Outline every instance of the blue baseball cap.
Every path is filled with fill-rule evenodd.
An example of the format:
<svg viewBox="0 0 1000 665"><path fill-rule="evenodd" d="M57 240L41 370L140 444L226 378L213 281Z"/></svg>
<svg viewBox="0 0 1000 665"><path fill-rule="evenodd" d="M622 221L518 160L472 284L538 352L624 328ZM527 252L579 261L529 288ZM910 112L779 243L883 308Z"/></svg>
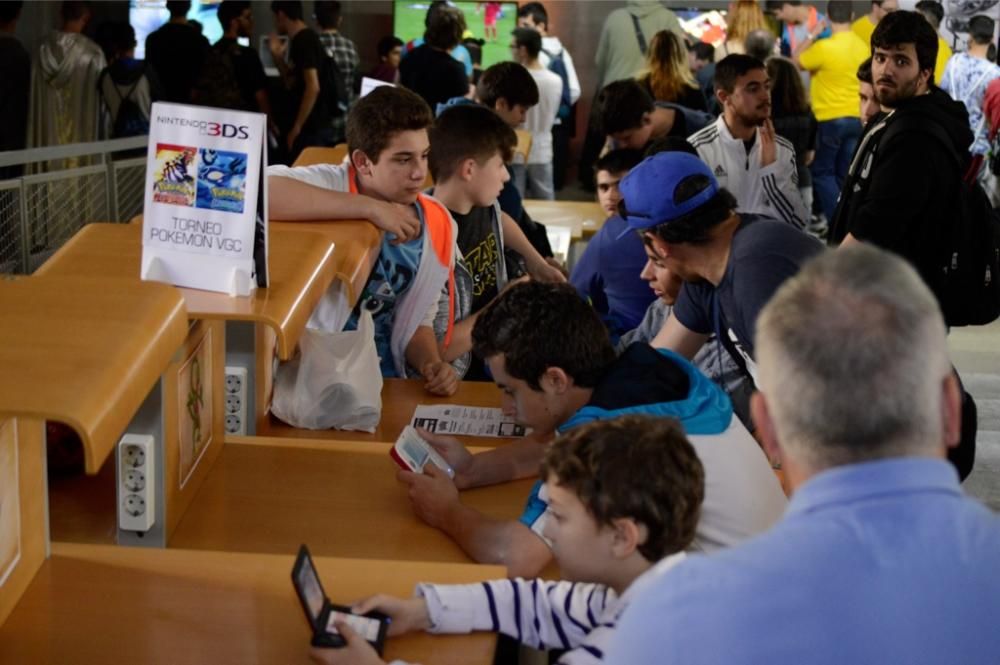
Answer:
<svg viewBox="0 0 1000 665"><path fill-rule="evenodd" d="M694 211L711 200L719 191L719 185L708 165L696 156L683 152L672 151L660 153L646 158L629 172L619 183L619 190L624 200L626 229L619 237L631 231L642 231L676 219ZM681 201L676 201L676 190L681 183L691 176L703 176L708 179L709 185L694 195Z"/></svg>

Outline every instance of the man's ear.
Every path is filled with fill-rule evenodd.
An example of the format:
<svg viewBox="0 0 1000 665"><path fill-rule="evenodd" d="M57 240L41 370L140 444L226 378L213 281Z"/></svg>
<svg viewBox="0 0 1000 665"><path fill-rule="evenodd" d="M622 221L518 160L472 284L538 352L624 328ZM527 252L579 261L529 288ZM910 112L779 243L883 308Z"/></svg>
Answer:
<svg viewBox="0 0 1000 665"><path fill-rule="evenodd" d="M629 556L645 543L648 537L648 531L645 526L630 518L617 518L612 521L611 527L613 531L612 554L619 559L623 559Z"/></svg>
<svg viewBox="0 0 1000 665"><path fill-rule="evenodd" d="M756 429L756 434L771 462L782 462L783 453L774 428L774 424L770 414L766 399L763 394L758 391L752 394L750 403L752 420Z"/></svg>
<svg viewBox="0 0 1000 665"><path fill-rule="evenodd" d="M495 111L500 112L509 112L513 110L512 106L508 103L507 99L502 97L498 97L495 102L494 107Z"/></svg>
<svg viewBox="0 0 1000 665"><path fill-rule="evenodd" d="M562 368L556 367L548 367L543 374L539 383L543 390L547 392L551 391L557 394L563 394L575 384L571 376L566 373Z"/></svg>
<svg viewBox="0 0 1000 665"><path fill-rule="evenodd" d="M950 372L943 382L942 387L942 422L944 433L944 443L947 449L958 446L961 436L962 406L962 394L957 377L954 372Z"/></svg>
<svg viewBox="0 0 1000 665"><path fill-rule="evenodd" d="M351 163L360 175L371 177L374 164L364 152L359 149L356 149L351 153L350 158Z"/></svg>
<svg viewBox="0 0 1000 665"><path fill-rule="evenodd" d="M652 124L652 112L645 112L642 117L642 126L644 127L648 126Z"/></svg>
<svg viewBox="0 0 1000 665"><path fill-rule="evenodd" d="M471 180L475 172L477 165L476 159L468 158L461 162L457 172L461 179L465 181Z"/></svg>
<svg viewBox="0 0 1000 665"><path fill-rule="evenodd" d="M727 91L720 87L715 87L715 94L720 104L720 105L724 107L731 96L731 93L727 92Z"/></svg>

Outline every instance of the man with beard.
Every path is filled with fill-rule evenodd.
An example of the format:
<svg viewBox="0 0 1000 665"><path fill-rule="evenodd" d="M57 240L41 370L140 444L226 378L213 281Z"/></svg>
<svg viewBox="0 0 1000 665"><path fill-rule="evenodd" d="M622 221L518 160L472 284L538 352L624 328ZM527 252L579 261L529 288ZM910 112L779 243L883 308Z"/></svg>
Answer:
<svg viewBox="0 0 1000 665"><path fill-rule="evenodd" d="M771 119L770 80L763 62L747 55L733 53L717 63L714 82L716 95L724 110L716 122L691 135L688 140L711 169L720 186L732 193L738 202L737 212L764 216L786 222L797 228L804 228L810 217L799 195L794 147L789 141L776 134Z"/></svg>
<svg viewBox="0 0 1000 665"><path fill-rule="evenodd" d="M960 207L963 186L962 179L970 164L969 148L973 141L965 106L932 84L938 44L936 31L918 12L898 11L885 16L872 34L872 77L878 102L889 112L870 121L849 170L830 229L829 243L842 246L864 241L892 251L909 261L934 292L943 266L939 248L947 246L948 224ZM962 442L948 452L963 479L971 470L975 449L975 404L966 393L963 405Z"/></svg>

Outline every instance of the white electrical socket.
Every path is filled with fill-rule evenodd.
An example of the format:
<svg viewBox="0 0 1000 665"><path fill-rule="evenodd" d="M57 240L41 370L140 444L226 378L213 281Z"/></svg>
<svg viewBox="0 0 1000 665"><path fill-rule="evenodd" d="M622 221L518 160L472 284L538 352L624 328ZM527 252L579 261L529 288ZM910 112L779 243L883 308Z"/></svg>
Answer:
<svg viewBox="0 0 1000 665"><path fill-rule="evenodd" d="M150 435L125 434L119 442L117 451L118 505L118 522L120 530L142 532L149 531L154 523L155 511L155 467L154 438Z"/></svg>
<svg viewBox="0 0 1000 665"><path fill-rule="evenodd" d="M224 384L225 394L224 408L225 416L224 427L226 434L241 435L247 435L247 391L248 387L247 372L246 367L228 366L225 369L225 380Z"/></svg>

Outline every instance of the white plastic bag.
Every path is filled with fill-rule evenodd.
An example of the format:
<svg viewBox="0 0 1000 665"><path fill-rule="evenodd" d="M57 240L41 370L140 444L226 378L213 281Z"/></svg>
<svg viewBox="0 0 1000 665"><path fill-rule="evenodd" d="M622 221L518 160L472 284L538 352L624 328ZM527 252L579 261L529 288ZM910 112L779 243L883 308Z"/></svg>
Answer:
<svg viewBox="0 0 1000 665"><path fill-rule="evenodd" d="M382 379L374 338L374 325L370 312L362 311L357 330L332 333L306 328L302 336L298 355L290 361L280 365L275 377L271 410L276 417L293 426L308 429L338 429L374 432L380 420Z"/></svg>

